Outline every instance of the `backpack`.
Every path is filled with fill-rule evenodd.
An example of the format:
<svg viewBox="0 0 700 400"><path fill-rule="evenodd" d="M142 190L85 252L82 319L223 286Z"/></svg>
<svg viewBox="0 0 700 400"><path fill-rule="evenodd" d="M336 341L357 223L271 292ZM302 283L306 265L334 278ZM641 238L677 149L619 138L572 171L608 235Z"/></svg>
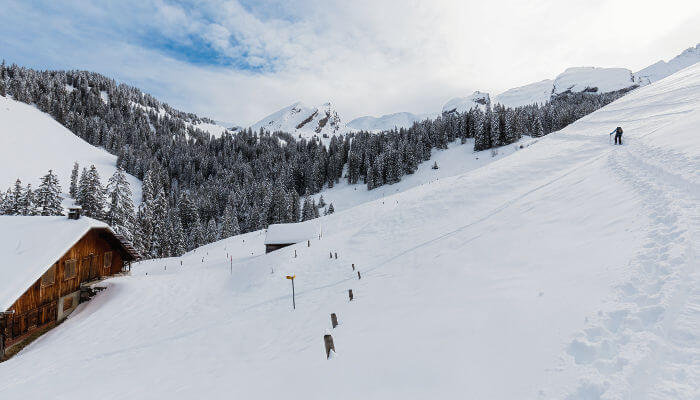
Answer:
<svg viewBox="0 0 700 400"><path fill-rule="evenodd" d="M616 129L616 133L619 135L620 135L624 132L623 131L621 127L617 127Z"/></svg>

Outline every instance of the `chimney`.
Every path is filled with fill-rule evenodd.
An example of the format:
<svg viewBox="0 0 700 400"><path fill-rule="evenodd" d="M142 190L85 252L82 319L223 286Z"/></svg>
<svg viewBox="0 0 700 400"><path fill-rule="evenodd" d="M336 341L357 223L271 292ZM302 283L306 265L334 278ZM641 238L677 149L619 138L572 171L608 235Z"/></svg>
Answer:
<svg viewBox="0 0 700 400"><path fill-rule="evenodd" d="M68 213L68 219L74 220L78 220L80 218L81 212L81 207L70 207Z"/></svg>

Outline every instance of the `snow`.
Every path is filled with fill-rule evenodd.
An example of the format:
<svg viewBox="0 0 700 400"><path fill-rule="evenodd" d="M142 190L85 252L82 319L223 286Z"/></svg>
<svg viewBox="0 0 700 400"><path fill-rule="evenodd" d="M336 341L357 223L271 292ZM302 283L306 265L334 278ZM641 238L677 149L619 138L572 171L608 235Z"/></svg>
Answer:
<svg viewBox="0 0 700 400"><path fill-rule="evenodd" d="M76 242L92 228L109 228L107 224L87 217L83 217L77 220L70 220L64 216L49 217L43 216L0 216L0 252L2 259L0 266L0 311L8 310L18 298L40 278L46 270L68 251Z"/></svg>
<svg viewBox="0 0 700 400"><path fill-rule="evenodd" d="M533 104L543 104L550 100L554 86L554 80L548 79L519 87L509 89L502 93L495 96L494 98L494 102L504 105L506 107L518 107Z"/></svg>
<svg viewBox="0 0 700 400"><path fill-rule="evenodd" d="M419 164L417 171L412 174L401 177L401 181L394 184L381 186L371 190L367 190L367 186L361 182L357 184L347 184L347 179L343 179L332 188L326 188L313 196L318 204L320 196L324 196L324 201L328 204L333 203L335 211L345 210L367 202L379 199L417 187L425 185L430 185L444 178L462 174L487 165L495 161L528 147L538 140L526 137L518 142L492 150L474 151L474 139L468 139L463 145L458 141L449 144L446 150L433 149L430 160ZM438 164L439 169L431 169L434 163Z"/></svg>
<svg viewBox="0 0 700 400"><path fill-rule="evenodd" d="M690 47L677 56L667 62L661 60L635 73L635 78L642 84L647 84L658 81L679 71L689 66L700 62L700 43L694 47Z"/></svg>
<svg viewBox="0 0 700 400"><path fill-rule="evenodd" d="M298 223L272 224L267 228L265 240L264 244L281 244L300 243L319 236L320 232L320 226L317 220L310 220Z"/></svg>
<svg viewBox="0 0 700 400"><path fill-rule="evenodd" d="M70 176L75 160L79 163L81 168L95 164L104 186L116 170L117 157L100 148L90 145L57 122L49 115L30 105L16 101L10 98L0 96L0 188L3 192L19 178L24 185L30 182L35 189L40 183L40 178L51 169L57 175L64 193L68 193L70 185ZM132 190L135 205L141 202L141 181L130 175L126 175Z"/></svg>
<svg viewBox="0 0 700 400"><path fill-rule="evenodd" d="M251 126L252 129L255 133L261 129L271 132L281 131L289 133L297 137L309 139L313 137L323 137L324 134L331 137L335 134L339 134L342 127L340 118L329 102L325 103L320 106L307 106L300 102L297 102L278 111L267 116Z"/></svg>
<svg viewBox="0 0 700 400"><path fill-rule="evenodd" d="M453 98L446 103L442 108L442 113L449 113L453 112L462 113L468 111L473 108L478 108L485 110L490 101L489 94L482 92L476 91L469 96Z"/></svg>
<svg viewBox="0 0 700 400"><path fill-rule="evenodd" d="M392 114L384 115L379 117L365 116L354 119L346 124L348 130L376 132L390 130L396 128L408 128L412 126L414 122L419 122L428 119L434 119L438 115L433 113L415 114L408 112L401 112Z"/></svg>
<svg viewBox="0 0 700 400"><path fill-rule="evenodd" d="M214 137L217 138L221 137L228 129L220 125L206 122L202 122L194 124L188 122L187 125L197 129L199 129L208 133Z"/></svg>
<svg viewBox="0 0 700 400"><path fill-rule="evenodd" d="M322 217L323 237L264 255L264 232L252 232L205 246L178 258L151 260L134 265L132 276L110 278L107 289L77 309L64 323L0 366L0 398L44 398L48 390L67 398L95 392L105 399L274 398L363 398L594 399L697 398L700 393L700 314L700 274L696 251L700 238L700 139L695 128L700 122L700 64L638 89L565 128L490 164ZM617 124L625 128L624 146L610 146L608 134ZM326 361L322 335L332 333L337 353ZM291 284L284 276L295 274L296 310L292 309ZM341 325L331 330L329 313L336 313ZM352 289L356 300L348 301L347 290Z"/></svg>
<svg viewBox="0 0 700 400"><path fill-rule="evenodd" d="M597 93L605 93L625 89L635 85L631 71L623 68L574 67L567 69L561 74L556 77L553 84L553 94L559 94L567 91L576 92L581 92L587 90L591 90Z"/></svg>

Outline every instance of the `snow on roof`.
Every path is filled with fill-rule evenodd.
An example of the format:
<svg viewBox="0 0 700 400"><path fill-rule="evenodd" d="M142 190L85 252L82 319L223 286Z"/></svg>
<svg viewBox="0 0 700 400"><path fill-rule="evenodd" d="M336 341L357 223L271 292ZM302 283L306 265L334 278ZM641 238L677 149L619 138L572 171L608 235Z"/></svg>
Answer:
<svg viewBox="0 0 700 400"><path fill-rule="evenodd" d="M266 234L265 244L284 244L299 243L318 236L320 231L320 227L317 221L311 220L299 223L273 224L268 227Z"/></svg>
<svg viewBox="0 0 700 400"><path fill-rule="evenodd" d="M0 311L6 311L33 284L80 239L92 228L103 228L110 229L107 224L87 217L83 217L77 220L71 220L64 216L0 216Z"/></svg>

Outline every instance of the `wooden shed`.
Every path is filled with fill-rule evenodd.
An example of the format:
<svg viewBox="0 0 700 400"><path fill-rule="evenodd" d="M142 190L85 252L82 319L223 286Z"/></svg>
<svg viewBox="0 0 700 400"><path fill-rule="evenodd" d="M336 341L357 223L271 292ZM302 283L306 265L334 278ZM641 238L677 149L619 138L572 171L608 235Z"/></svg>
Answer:
<svg viewBox="0 0 700 400"><path fill-rule="evenodd" d="M40 331L65 318L75 309L81 300L81 288L85 289L86 284L121 272L130 262L140 257L131 245L116 233L105 223L86 217L76 219L73 213L72 218L39 216L0 216L0 359L6 350L20 343L33 333Z"/></svg>
<svg viewBox="0 0 700 400"><path fill-rule="evenodd" d="M312 220L299 223L273 224L269 226L266 232L265 244L266 248L266 253L288 246L315 238L320 237L320 226L317 221Z"/></svg>

